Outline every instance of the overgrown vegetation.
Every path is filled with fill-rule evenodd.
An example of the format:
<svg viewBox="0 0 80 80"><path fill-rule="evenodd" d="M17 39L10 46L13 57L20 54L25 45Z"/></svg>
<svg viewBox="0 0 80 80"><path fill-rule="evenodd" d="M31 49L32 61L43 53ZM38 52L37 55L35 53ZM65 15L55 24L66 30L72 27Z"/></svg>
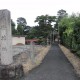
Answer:
<svg viewBox="0 0 80 80"><path fill-rule="evenodd" d="M67 16L63 18L59 21L59 26L58 24L59 30L59 31L61 43L62 44L69 48L72 52L76 52L76 54L80 56L80 15L78 14L79 15L72 14L71 16Z"/></svg>

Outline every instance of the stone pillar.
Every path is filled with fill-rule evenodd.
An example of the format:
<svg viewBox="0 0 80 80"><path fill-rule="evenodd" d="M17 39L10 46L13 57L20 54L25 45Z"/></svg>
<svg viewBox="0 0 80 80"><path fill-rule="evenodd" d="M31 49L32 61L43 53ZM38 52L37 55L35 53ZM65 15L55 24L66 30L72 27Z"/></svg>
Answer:
<svg viewBox="0 0 80 80"><path fill-rule="evenodd" d="M12 44L11 31L11 23L10 12L9 11L5 9L6 10L0 10L0 48L1 60L1 64L4 65L8 65L12 63L13 61L12 48Z"/></svg>

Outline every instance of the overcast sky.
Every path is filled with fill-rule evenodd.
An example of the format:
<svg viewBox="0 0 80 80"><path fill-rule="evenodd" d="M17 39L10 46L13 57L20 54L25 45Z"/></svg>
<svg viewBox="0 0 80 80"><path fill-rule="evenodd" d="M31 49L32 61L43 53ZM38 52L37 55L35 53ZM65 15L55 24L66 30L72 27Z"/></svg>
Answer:
<svg viewBox="0 0 80 80"><path fill-rule="evenodd" d="M26 19L27 23L27 25L33 26L37 24L34 24L34 21L37 16L44 15L46 14L54 16L57 15L57 11L61 9L62 9L66 10L68 14L72 14L74 12L75 13L79 13L80 11L80 0L0 0L0 9L7 9L11 11L11 17L15 23L18 17L24 17Z"/></svg>

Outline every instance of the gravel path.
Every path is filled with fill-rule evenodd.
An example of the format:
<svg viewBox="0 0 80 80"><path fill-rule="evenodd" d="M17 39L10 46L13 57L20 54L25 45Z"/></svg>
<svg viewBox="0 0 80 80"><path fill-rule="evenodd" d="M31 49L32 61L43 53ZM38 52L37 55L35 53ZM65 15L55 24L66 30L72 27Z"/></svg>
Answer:
<svg viewBox="0 0 80 80"><path fill-rule="evenodd" d="M78 76L76 75L74 70L72 66L65 56L64 55L57 44L53 44L53 45L47 55L43 61L41 65L31 71L30 71L29 75L28 73L24 80L80 80L80 78L76 77Z"/></svg>

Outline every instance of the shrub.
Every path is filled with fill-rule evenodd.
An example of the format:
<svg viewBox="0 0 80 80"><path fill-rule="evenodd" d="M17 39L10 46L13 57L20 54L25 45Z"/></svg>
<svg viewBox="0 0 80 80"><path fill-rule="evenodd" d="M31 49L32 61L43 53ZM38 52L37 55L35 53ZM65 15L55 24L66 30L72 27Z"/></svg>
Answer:
<svg viewBox="0 0 80 80"><path fill-rule="evenodd" d="M80 50L75 53L80 57Z"/></svg>

